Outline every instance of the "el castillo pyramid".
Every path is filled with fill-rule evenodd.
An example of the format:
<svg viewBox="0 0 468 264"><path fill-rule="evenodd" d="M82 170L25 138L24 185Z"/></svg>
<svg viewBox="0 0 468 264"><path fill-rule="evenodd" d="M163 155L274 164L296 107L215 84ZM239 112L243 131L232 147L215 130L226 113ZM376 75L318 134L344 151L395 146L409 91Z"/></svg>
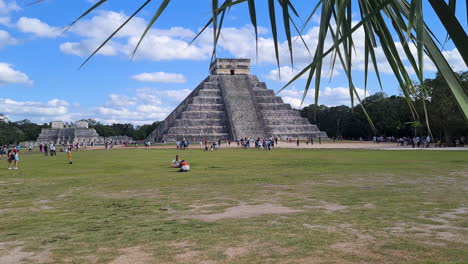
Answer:
<svg viewBox="0 0 468 264"><path fill-rule="evenodd" d="M150 134L147 140L153 142L168 142L185 139L192 141L212 140L237 140L241 138L272 137L277 137L281 139L292 138L327 138L326 133L319 130L317 126L310 124L306 118L302 118L297 110L293 110L289 104L283 103L282 98L275 95L274 91L267 88L264 82L260 82L256 76L250 74L250 59L217 59L210 65L210 75L203 81L182 102L162 123L157 129Z"/></svg>

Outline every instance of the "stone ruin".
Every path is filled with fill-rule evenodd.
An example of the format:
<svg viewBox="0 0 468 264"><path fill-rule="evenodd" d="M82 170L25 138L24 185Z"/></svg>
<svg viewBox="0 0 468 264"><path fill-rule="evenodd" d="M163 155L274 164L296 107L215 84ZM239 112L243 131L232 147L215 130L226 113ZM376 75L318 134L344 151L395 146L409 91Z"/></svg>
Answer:
<svg viewBox="0 0 468 264"><path fill-rule="evenodd" d="M259 81L257 77L250 74L250 59L216 59L210 66L210 75L194 90L181 103L161 124L156 130L151 133L147 140L154 142L166 142L184 139L192 141L225 139L226 140L236 140L246 137L250 138L263 137L277 137L281 139L292 138L327 138L326 133L319 130L317 126L312 124L305 118L301 117L299 111L292 109L290 105L284 103L281 97L275 95L274 91L267 88L265 83Z"/></svg>
<svg viewBox="0 0 468 264"><path fill-rule="evenodd" d="M67 125L61 121L55 121L51 122L51 128L43 128L36 142L38 144L46 144L53 143L58 145L63 144L88 143L88 144L95 143L100 143L102 140L94 128L88 128L88 122L84 120L80 120L75 123L75 125Z"/></svg>

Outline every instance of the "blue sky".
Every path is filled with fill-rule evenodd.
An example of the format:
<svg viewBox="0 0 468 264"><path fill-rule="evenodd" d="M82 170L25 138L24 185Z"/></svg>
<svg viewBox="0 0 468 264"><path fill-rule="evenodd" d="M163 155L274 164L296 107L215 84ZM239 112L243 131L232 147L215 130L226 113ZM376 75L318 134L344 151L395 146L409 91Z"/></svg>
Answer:
<svg viewBox="0 0 468 264"><path fill-rule="evenodd" d="M160 1L151 4L82 69L78 70L79 66L96 47L144 1L110 1L66 32L60 29L92 5L93 1L85 0L67 1L49 0L30 6L25 5L28 1L0 0L0 113L6 114L13 121L25 119L41 123L56 120L73 121L85 118L93 118L103 123L128 122L139 125L161 120L177 106L179 102L207 76L212 46L212 35L208 32L187 49L187 44L210 17L210 0L188 1L173 1L142 44L134 60L130 61L129 57L141 33ZM285 38L280 39L282 81L278 79L265 1L257 1L258 23L260 27L258 63L256 61L254 35L246 5L235 6L226 18L217 57L252 58L252 74L256 75L272 89L279 90L293 75ZM347 79L339 66L332 74L325 65L319 103L329 105L349 104ZM353 77L363 96L363 59L359 39L364 35L357 31L355 62L353 66ZM378 61L381 70L385 93L390 94L399 94L398 86L382 55ZM305 81L299 80L280 94L286 102L298 108ZM457 52L449 42L445 47L446 58L456 71L468 70ZM295 41L295 71L311 59L299 41ZM434 33L445 40L445 33L438 21L429 19L435 17L427 5L425 15ZM316 18L304 32L304 37L312 49L317 38L317 23ZM307 17L312 7L309 1L294 1L303 19ZM368 88L368 95L381 90L371 73ZM432 77L436 70L428 60L425 69L425 77ZM458 8L461 18L466 19L464 2ZM313 102L313 96L308 94L305 105ZM464 19L461 24L467 25Z"/></svg>

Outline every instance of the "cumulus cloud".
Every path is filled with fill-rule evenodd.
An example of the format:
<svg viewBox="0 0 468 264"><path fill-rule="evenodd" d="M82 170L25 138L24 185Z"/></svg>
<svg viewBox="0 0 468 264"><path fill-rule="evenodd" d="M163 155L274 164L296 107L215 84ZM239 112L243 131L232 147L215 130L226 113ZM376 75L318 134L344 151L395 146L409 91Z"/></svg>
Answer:
<svg viewBox="0 0 468 264"><path fill-rule="evenodd" d="M59 48L64 53L78 56L82 57L86 57L92 54L95 50L102 42L95 39L85 39L78 42L66 42L61 44ZM105 46L101 48L97 54L108 56L112 56L118 54L119 48L120 48L118 44L110 40Z"/></svg>
<svg viewBox="0 0 468 264"><path fill-rule="evenodd" d="M59 117L63 118L68 112L69 104L65 101L57 99L53 99L47 102L40 102L28 101L22 102L9 99L0 99L0 112L7 114L13 117L19 115L35 117L43 117L48 118Z"/></svg>
<svg viewBox="0 0 468 264"><path fill-rule="evenodd" d="M2 0L0 0L0 15L7 15L11 12L16 11L22 10L21 9L16 3L16 1Z"/></svg>
<svg viewBox="0 0 468 264"><path fill-rule="evenodd" d="M326 87L319 91L319 103L324 104L329 106L346 105L350 105L351 101L350 102L349 88L343 87ZM293 87L294 88L284 90L279 94L283 99L284 103L289 103L294 108L300 108L315 103L314 96L315 91L311 88L307 94L301 106L301 103L304 91ZM364 89L356 88L357 93L362 100L365 96Z"/></svg>
<svg viewBox="0 0 468 264"><path fill-rule="evenodd" d="M104 105L96 108L93 116L99 121L103 123L114 123L119 122L137 124L135 125L149 124L155 121L163 120L191 91L187 89L175 90L165 90L150 88L141 88L135 90L135 94L133 96L118 94L111 94Z"/></svg>
<svg viewBox="0 0 468 264"><path fill-rule="evenodd" d="M135 75L134 74L131 78L138 81L145 82L152 82L171 83L185 83L186 79L184 75L182 74L173 73L159 72L154 72L152 73L143 73Z"/></svg>
<svg viewBox="0 0 468 264"><path fill-rule="evenodd" d="M196 60L207 59L211 54L211 43L205 43L189 45L190 40L195 36L194 32L188 29L180 27L174 27L167 29L151 29L141 44L135 56L135 59L146 59L158 61L163 60L183 59ZM129 17L122 12L104 11L99 11L95 16L90 19L80 21L69 30L84 39L77 42L67 42L60 45L61 51L65 53L80 56L84 56L89 55L111 34ZM99 54L104 55L113 55L122 54L128 56L132 54L147 23L143 18L135 17L115 36L113 41L108 43Z"/></svg>
<svg viewBox="0 0 468 264"><path fill-rule="evenodd" d="M13 69L10 64L2 62L0 62L0 87L1 85L14 84L20 84L33 85L33 81L29 79L29 77L24 73Z"/></svg>
<svg viewBox="0 0 468 264"><path fill-rule="evenodd" d="M17 40L15 38L11 37L9 33L7 31L1 30L0 31L0 48L1 48L8 45L13 45L17 43Z"/></svg>
<svg viewBox="0 0 468 264"><path fill-rule="evenodd" d="M266 75L264 75L264 79L275 81L288 82L292 79L298 74L299 74L302 69L293 69L292 67L288 66L282 66L279 71L277 68L272 70ZM322 78L325 78L334 77L340 74L339 73L335 68L331 74L330 75L330 70L326 69L322 69ZM307 79L308 77L309 72L305 73L298 78L300 79Z"/></svg>
<svg viewBox="0 0 468 264"><path fill-rule="evenodd" d="M21 17L18 21L17 24L18 29L22 32L29 33L31 33L39 37L45 37L52 38L57 37L60 33L59 28L50 26L36 18Z"/></svg>

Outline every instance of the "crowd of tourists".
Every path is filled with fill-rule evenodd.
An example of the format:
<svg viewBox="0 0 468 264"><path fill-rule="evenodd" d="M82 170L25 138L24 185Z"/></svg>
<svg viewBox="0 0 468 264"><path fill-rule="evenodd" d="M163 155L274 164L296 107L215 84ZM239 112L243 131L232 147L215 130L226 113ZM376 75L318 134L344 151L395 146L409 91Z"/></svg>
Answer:
<svg viewBox="0 0 468 264"><path fill-rule="evenodd" d="M178 140L176 142L176 146L177 150L188 150L189 148L189 142L188 140L184 138L182 141Z"/></svg>

